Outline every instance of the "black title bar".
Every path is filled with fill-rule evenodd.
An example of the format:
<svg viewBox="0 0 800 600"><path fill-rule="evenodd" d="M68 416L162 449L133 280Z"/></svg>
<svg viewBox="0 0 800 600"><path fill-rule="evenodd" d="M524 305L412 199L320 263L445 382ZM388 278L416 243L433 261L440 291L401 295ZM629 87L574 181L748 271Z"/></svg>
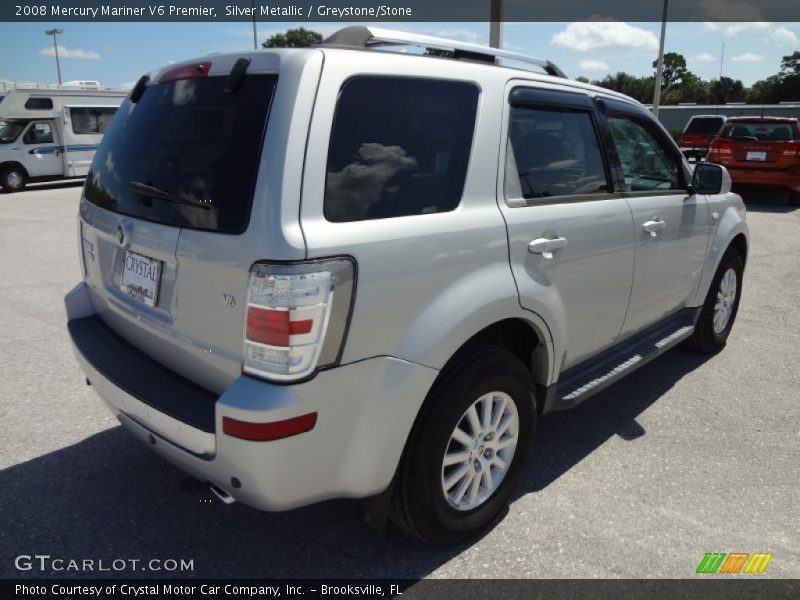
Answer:
<svg viewBox="0 0 800 600"><path fill-rule="evenodd" d="M428 22L443 21L486 22L491 20L492 8L499 9L504 22L565 22L589 20L613 20L633 22L657 22L662 20L663 0L561 0L554 2L539 0L391 0L270 1L234 0L175 0L161 3L156 0L126 0L122 2L105 2L101 0L3 0L0 4L0 21L57 22L61 21L104 22L214 22L256 21L263 22ZM751 22L783 22L800 21L800 2L796 0L668 0L668 21Z"/></svg>

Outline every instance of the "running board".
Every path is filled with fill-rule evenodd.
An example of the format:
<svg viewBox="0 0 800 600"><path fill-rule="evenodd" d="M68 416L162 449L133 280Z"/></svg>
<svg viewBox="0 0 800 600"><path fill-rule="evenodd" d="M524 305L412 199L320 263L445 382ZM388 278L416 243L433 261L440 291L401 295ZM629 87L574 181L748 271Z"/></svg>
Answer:
<svg viewBox="0 0 800 600"><path fill-rule="evenodd" d="M557 383L550 387L548 396L553 395L546 404L548 410L559 410L573 407L606 388L691 336L694 331L696 320L699 315L699 309L685 309L604 353L564 372Z"/></svg>

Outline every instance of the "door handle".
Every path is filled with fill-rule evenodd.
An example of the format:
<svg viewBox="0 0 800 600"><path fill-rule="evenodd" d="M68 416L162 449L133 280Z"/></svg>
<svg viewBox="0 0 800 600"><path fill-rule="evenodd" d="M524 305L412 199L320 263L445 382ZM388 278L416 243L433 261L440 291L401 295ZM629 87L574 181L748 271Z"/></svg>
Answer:
<svg viewBox="0 0 800 600"><path fill-rule="evenodd" d="M552 251L565 247L567 244L567 239L563 237L551 238L538 238L531 241L528 246L528 251L534 254L541 254L545 259L553 259Z"/></svg>
<svg viewBox="0 0 800 600"><path fill-rule="evenodd" d="M655 219L644 222L642 226L643 230L650 233L652 237L656 237L656 232L665 228L667 224L662 220L658 220Z"/></svg>

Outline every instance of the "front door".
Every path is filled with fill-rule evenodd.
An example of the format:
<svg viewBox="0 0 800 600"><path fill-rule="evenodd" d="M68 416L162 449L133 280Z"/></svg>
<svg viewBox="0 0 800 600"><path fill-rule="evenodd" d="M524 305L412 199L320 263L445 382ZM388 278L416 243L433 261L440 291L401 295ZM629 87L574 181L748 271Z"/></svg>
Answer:
<svg viewBox="0 0 800 600"><path fill-rule="evenodd" d="M705 196L688 192L687 174L679 151L650 116L642 113L630 104L607 103L607 124L615 147L623 182L623 195L632 209L636 247L634 280L629 308L622 335L627 336L685 307L687 301L694 293L700 278L707 251L709 218Z"/></svg>
<svg viewBox="0 0 800 600"><path fill-rule="evenodd" d="M64 172L63 157L63 149L60 144L57 131L51 121L32 121L24 132L22 137L23 147L22 162L27 170L30 177L45 177L62 176Z"/></svg>

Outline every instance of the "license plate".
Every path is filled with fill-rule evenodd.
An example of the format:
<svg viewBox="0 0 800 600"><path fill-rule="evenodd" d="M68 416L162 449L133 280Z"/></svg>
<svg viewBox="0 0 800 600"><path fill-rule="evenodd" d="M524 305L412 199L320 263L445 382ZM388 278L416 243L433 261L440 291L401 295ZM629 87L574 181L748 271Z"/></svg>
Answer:
<svg viewBox="0 0 800 600"><path fill-rule="evenodd" d="M751 161L766 161L766 151L748 151L746 156L746 160Z"/></svg>
<svg viewBox="0 0 800 600"><path fill-rule="evenodd" d="M153 307L157 301L161 266L162 262L130 251L125 251L125 259L120 287L123 292L149 306Z"/></svg>

